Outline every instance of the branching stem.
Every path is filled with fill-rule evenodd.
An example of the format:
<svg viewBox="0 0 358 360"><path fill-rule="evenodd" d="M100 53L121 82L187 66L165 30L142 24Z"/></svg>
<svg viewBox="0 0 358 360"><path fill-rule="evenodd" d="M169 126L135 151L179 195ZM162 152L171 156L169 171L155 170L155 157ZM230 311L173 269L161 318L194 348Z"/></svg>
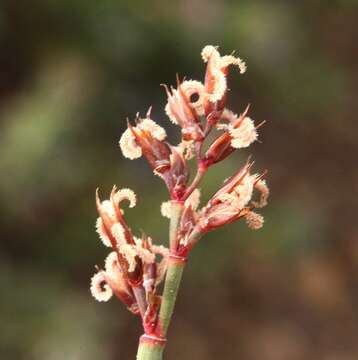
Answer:
<svg viewBox="0 0 358 360"><path fill-rule="evenodd" d="M203 177L207 171L208 168L205 166L198 166L197 172L193 181L186 191L184 198L185 199L187 199L190 195L197 187L201 181Z"/></svg>

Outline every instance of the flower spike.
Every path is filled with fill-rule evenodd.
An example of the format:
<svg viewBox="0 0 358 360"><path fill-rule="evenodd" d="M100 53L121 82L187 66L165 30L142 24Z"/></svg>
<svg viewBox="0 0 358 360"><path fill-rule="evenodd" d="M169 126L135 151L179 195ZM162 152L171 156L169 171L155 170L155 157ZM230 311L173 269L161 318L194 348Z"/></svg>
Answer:
<svg viewBox="0 0 358 360"><path fill-rule="evenodd" d="M169 193L169 200L161 204L161 214L170 219L168 248L157 244L143 232L139 238L127 223L123 207L124 202L130 209L136 206L137 196L131 189L113 187L107 200L101 200L96 189L96 204L98 215L96 229L103 244L112 249L105 260L104 270L98 268L91 280L90 290L96 300L104 302L114 297L122 301L133 314L140 316L144 332L139 345L138 360L159 358L166 341L166 335L183 269L193 246L208 232L243 219L249 228L255 230L262 228L265 218L255 211L267 205L269 189L264 178L266 172L259 174L252 172L254 162L249 158L244 165L223 183L204 206L200 208L201 182L207 171L237 151L248 147L258 140L258 130L264 122L257 124L248 115L249 106L239 115L227 108L229 67L236 67L242 75L246 70L246 64L233 53L229 55L221 55L216 47L208 45L203 48L201 55L206 65L205 78L201 81L176 77L176 86L162 85L167 95L167 102L164 110L170 121L180 128L181 136L179 143L173 146L167 139L167 131L152 119L152 107L149 107L144 119L138 112L132 124L127 118L127 126L118 143L123 156L132 160L143 156L154 173L164 181ZM190 175L189 160L194 160L196 169L194 176ZM159 285L165 278L164 289L161 296Z"/></svg>

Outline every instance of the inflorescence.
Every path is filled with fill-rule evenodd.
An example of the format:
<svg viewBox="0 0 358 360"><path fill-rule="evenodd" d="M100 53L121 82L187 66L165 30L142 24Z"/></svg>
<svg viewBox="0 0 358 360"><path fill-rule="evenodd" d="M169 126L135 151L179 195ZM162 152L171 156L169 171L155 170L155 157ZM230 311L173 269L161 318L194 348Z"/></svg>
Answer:
<svg viewBox="0 0 358 360"><path fill-rule="evenodd" d="M207 170L230 155L237 149L246 148L258 139L257 129L262 123L255 126L254 121L247 116L248 106L239 116L225 107L228 92L227 81L229 66L236 66L242 74L246 71L246 65L241 59L233 55L221 56L215 46L205 46L201 54L203 59L207 64L204 83L194 80L177 80L176 88L163 85L168 98L165 111L171 121L181 128L181 142L175 146L166 142L166 131L151 119L151 108L143 119L137 114L134 125L129 123L119 142L123 155L131 160L144 156L155 174L162 178L169 192L170 200L162 204L161 211L163 216L171 218L175 207L180 203L181 209L177 232L169 248L159 245L155 245L150 237L144 234L139 237L134 236L124 217L122 206L123 201L128 201L130 209L136 205L136 195L129 189L118 190L114 187L108 200L101 201L97 190L96 202L99 215L96 225L97 232L104 245L112 249L106 259L104 269L98 269L91 281L91 293L99 301L107 301L114 295L124 303L130 311L141 316L146 334L155 334L158 324L158 313L161 301L158 291L158 286L164 279L169 258L184 259L203 234L244 217L249 228L256 229L262 228L264 217L253 210L266 206L269 191L262 174L251 174L252 163L249 159L245 165L229 178L203 207L199 207L200 195L199 184ZM194 178L190 183L188 164L189 159L196 159L197 171ZM204 153L202 145L214 129L218 134ZM258 193L257 199L253 199L254 192Z"/></svg>

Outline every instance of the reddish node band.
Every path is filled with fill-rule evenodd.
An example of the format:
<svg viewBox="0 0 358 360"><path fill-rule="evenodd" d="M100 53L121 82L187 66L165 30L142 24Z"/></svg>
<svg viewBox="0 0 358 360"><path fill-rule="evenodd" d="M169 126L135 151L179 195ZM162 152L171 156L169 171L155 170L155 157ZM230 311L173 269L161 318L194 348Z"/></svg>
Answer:
<svg viewBox="0 0 358 360"><path fill-rule="evenodd" d="M166 338L159 337L155 335L143 334L140 339L140 343L146 343L152 345L157 345L164 346L166 343Z"/></svg>
<svg viewBox="0 0 358 360"><path fill-rule="evenodd" d="M187 257L178 255L171 253L169 255L169 259L175 262L179 263L183 263L183 264L187 262Z"/></svg>

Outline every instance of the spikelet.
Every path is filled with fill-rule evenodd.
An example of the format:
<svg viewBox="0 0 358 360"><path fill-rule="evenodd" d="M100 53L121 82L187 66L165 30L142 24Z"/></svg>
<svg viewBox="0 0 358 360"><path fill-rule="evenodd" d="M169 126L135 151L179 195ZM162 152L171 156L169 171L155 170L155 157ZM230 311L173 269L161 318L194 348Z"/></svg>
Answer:
<svg viewBox="0 0 358 360"><path fill-rule="evenodd" d="M124 156L132 160L138 158L142 156L142 148L138 145L131 129L127 128L122 135L119 141L119 145ZM137 129L147 131L156 139L160 141L164 140L166 138L166 134L165 130L151 119L147 118L141 120L141 121L137 126L133 128L133 131Z"/></svg>
<svg viewBox="0 0 358 360"><path fill-rule="evenodd" d="M231 55L221 56L217 48L211 45L206 45L203 49L201 54L203 61L208 63L208 67L210 76L210 83L213 88L207 95L210 101L215 102L221 100L227 90L227 82L226 77L227 73L226 69L231 65L237 66L241 74L246 71L246 64L238 57Z"/></svg>

